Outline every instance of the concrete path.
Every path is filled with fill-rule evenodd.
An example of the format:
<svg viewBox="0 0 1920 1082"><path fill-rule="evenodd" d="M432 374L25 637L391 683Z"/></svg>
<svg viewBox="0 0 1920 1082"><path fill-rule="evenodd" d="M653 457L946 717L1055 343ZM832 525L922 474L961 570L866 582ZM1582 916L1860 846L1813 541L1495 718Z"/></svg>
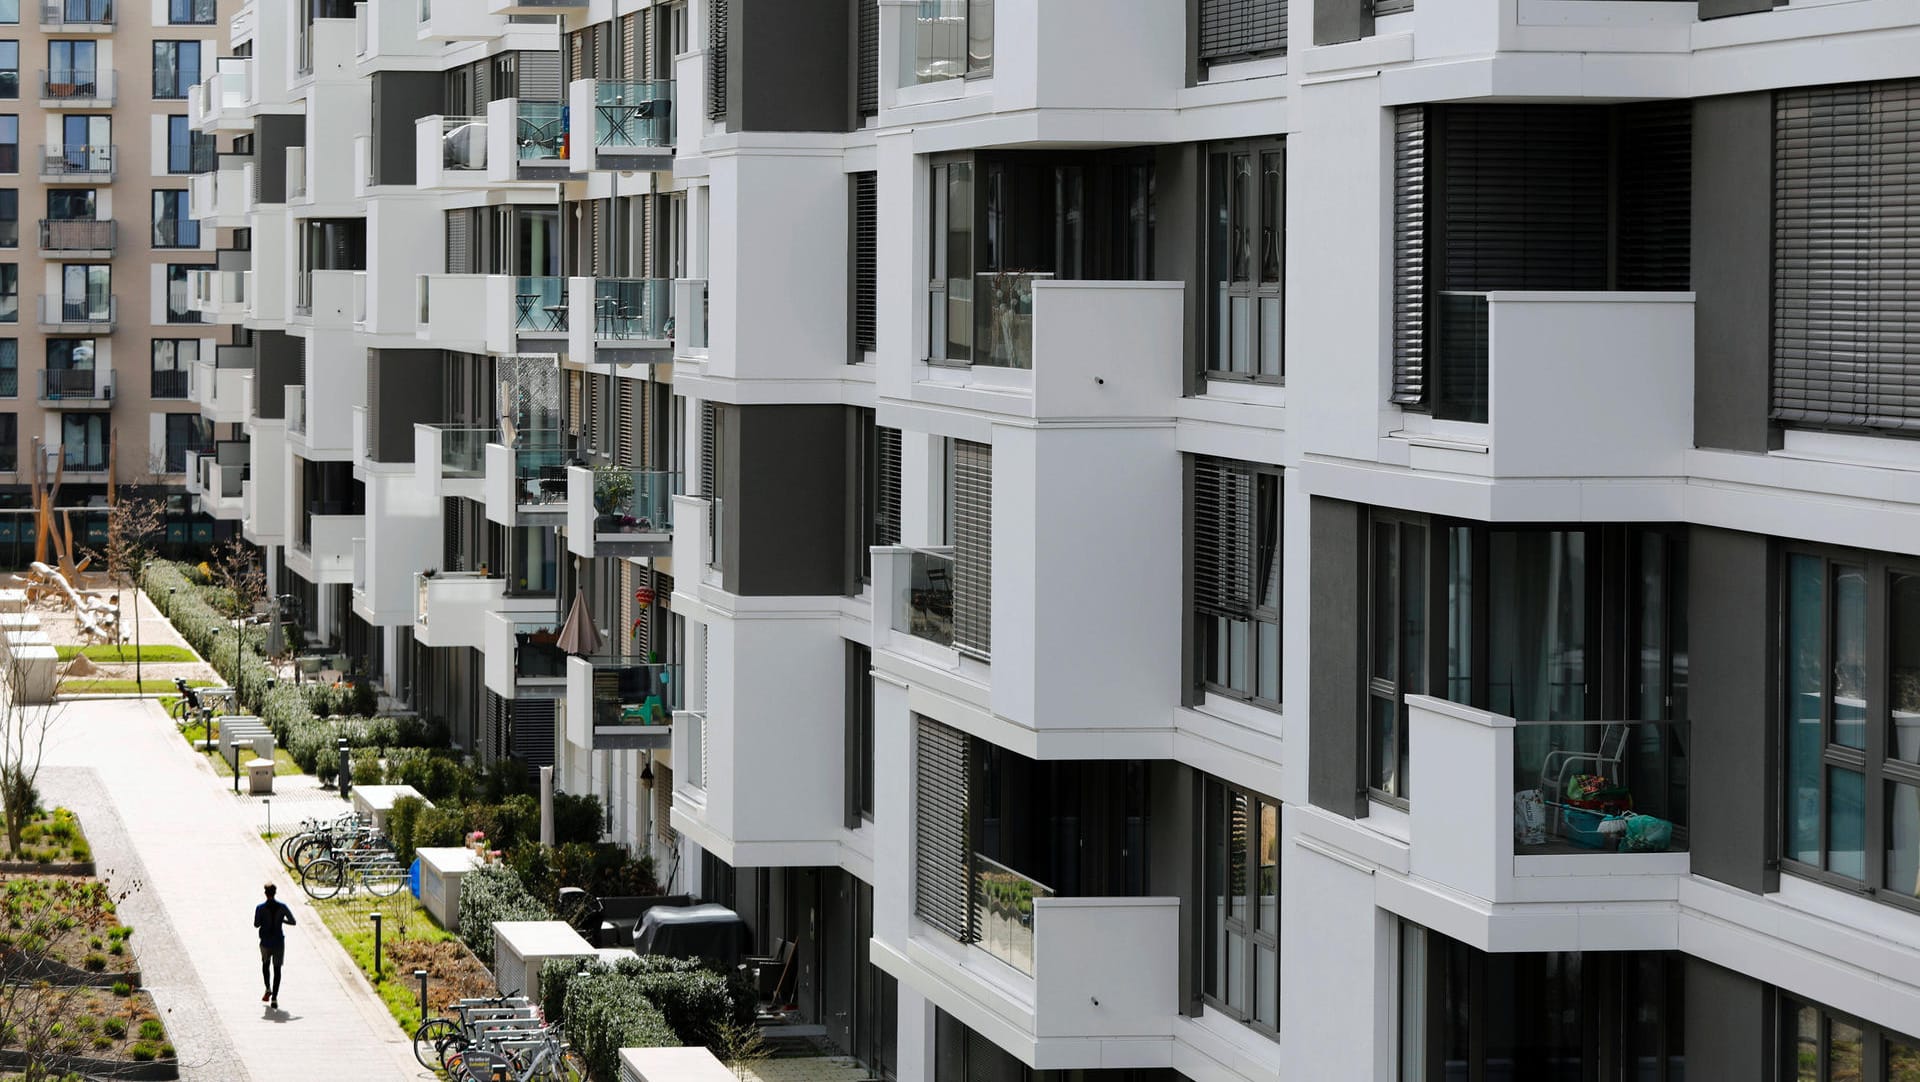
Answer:
<svg viewBox="0 0 1920 1082"><path fill-rule="evenodd" d="M302 1077L386 1080L430 1078L412 1058L411 1047L377 997L257 834L255 800L230 794L204 758L188 748L156 705L147 701L105 700L68 703L47 744L40 787L46 804L63 804L77 811L94 848L97 863L116 888L135 888L122 907L147 983L164 1015L188 1082L235 1082ZM279 897L291 906L299 926L289 930L280 1008L271 1012L260 1001L259 957L251 913L269 879L279 884Z"/></svg>

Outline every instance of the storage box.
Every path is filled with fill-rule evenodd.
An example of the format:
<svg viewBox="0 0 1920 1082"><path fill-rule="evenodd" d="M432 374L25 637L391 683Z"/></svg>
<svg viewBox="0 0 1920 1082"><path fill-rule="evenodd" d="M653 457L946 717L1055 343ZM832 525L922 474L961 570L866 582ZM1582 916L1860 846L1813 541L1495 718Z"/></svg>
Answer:
<svg viewBox="0 0 1920 1082"><path fill-rule="evenodd" d="M1601 813L1584 809L1567 807L1561 810L1562 835L1575 845L1595 849L1610 848L1612 839L1599 831L1600 824L1607 816Z"/></svg>

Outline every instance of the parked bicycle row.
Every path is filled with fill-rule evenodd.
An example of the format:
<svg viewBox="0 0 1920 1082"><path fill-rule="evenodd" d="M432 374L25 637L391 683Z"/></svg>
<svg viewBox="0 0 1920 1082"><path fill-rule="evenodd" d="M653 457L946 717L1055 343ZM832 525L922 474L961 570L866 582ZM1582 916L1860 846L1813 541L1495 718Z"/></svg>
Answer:
<svg viewBox="0 0 1920 1082"><path fill-rule="evenodd" d="M452 1014L426 1020L416 1029L413 1040L415 1057L428 1070L443 1070L452 1082L583 1082L588 1076L583 1058L567 1046L557 1027L547 1024L538 1007L523 995L458 1000L451 1007Z"/></svg>
<svg viewBox="0 0 1920 1082"><path fill-rule="evenodd" d="M279 856L284 866L299 877L303 890L314 900L324 900L362 890L383 898L398 893L407 883L407 870L395 854L387 837L366 817L348 813L332 819L309 819L280 843Z"/></svg>

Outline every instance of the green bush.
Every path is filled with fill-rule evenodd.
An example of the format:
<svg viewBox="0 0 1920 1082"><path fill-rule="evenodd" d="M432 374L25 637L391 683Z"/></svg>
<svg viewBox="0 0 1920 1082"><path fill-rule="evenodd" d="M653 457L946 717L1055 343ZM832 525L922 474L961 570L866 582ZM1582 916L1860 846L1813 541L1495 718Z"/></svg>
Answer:
<svg viewBox="0 0 1920 1082"><path fill-rule="evenodd" d="M122 997L130 996L132 991L132 987L130 983L125 981L116 981L111 985L111 990L114 995Z"/></svg>
<svg viewBox="0 0 1920 1082"><path fill-rule="evenodd" d="M112 1038L119 1038L124 1037L127 1031L127 1023L122 1018L110 1017L103 1022L102 1030L105 1035Z"/></svg>
<svg viewBox="0 0 1920 1082"><path fill-rule="evenodd" d="M415 854L415 835L419 817L426 806L423 800L415 797L401 797L395 800L387 816L387 833L395 853L402 864L411 864Z"/></svg>
<svg viewBox="0 0 1920 1082"><path fill-rule="evenodd" d="M636 979L613 971L599 962L567 981L564 997L565 1032L570 1044L579 1051L594 1078L610 1079L619 1077L618 1050L629 1047L672 1047L682 1044L658 1008L647 998Z"/></svg>
<svg viewBox="0 0 1920 1082"><path fill-rule="evenodd" d="M137 1041L129 1048L129 1055L135 1062L145 1062L155 1060L158 1055L158 1048L154 1045L145 1041Z"/></svg>
<svg viewBox="0 0 1920 1082"><path fill-rule="evenodd" d="M384 778L384 770L381 764L376 750L367 746L355 750L352 756L352 780L355 785L381 785Z"/></svg>
<svg viewBox="0 0 1920 1082"><path fill-rule="evenodd" d="M465 818L459 806L433 806L420 809L412 840L414 848L445 847L459 846L464 843L465 829Z"/></svg>
<svg viewBox="0 0 1920 1082"><path fill-rule="evenodd" d="M544 963L541 970L539 1000L543 1016L549 1024L563 1025L565 1016L565 998L568 985L583 969L585 962L579 958L551 958Z"/></svg>
<svg viewBox="0 0 1920 1082"><path fill-rule="evenodd" d="M462 878L460 894L460 935L477 957L490 966L493 961L493 941L492 924L497 921L528 921L553 919L552 911L530 894L512 869L503 864L496 863L475 868ZM526 991L518 989L501 989L510 994Z"/></svg>
<svg viewBox="0 0 1920 1082"><path fill-rule="evenodd" d="M164 1027L158 1019L149 1018L142 1021L139 1026L139 1036L144 1040L157 1041L164 1037Z"/></svg>
<svg viewBox="0 0 1920 1082"><path fill-rule="evenodd" d="M621 846L611 843L590 844L576 842L556 847L522 844L506 851L508 860L530 892L550 905L557 905L558 891L564 887L581 887L596 895L609 897L642 896L661 893L654 878L654 866L650 856L634 858Z"/></svg>
<svg viewBox="0 0 1920 1082"><path fill-rule="evenodd" d="M604 821L600 801L594 794L577 795L555 792L553 799L555 844L560 845L576 842L592 844L601 840Z"/></svg>
<svg viewBox="0 0 1920 1082"><path fill-rule="evenodd" d="M634 981L641 992L661 1013L683 1045L712 1047L719 1042L719 1030L735 1014L735 1001L725 977L697 960L656 956L620 960L614 967L615 973Z"/></svg>

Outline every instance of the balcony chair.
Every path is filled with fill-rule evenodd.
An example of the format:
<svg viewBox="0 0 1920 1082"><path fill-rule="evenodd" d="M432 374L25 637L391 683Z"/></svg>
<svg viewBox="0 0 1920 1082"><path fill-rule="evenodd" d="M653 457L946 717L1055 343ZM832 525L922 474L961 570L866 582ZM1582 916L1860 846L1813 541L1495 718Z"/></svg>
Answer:
<svg viewBox="0 0 1920 1082"><path fill-rule="evenodd" d="M1626 723L1610 723L1605 726L1597 748L1593 750L1551 749L1543 759L1540 776L1540 788L1554 814L1548 828L1556 832L1559 827L1559 811L1566 799L1566 783L1576 774L1600 774L1621 788L1626 785L1626 759L1633 726Z"/></svg>

